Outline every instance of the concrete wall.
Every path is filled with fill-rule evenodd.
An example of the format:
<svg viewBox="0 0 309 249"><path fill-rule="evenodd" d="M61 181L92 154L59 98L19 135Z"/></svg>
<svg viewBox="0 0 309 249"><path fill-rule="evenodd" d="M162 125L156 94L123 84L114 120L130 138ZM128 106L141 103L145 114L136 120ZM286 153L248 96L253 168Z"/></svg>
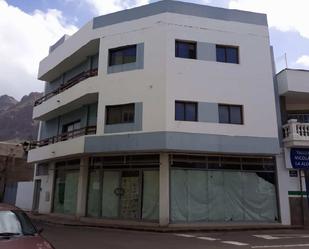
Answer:
<svg viewBox="0 0 309 249"><path fill-rule="evenodd" d="M281 95L285 94L289 92L302 92L309 93L309 84L308 86L309 71L305 70L299 70L288 69L281 71L277 76L278 80L279 94Z"/></svg>
<svg viewBox="0 0 309 249"><path fill-rule="evenodd" d="M43 74L80 48L89 41L100 37L99 60L99 72L96 78L96 90L99 94L97 120L97 136L110 135L109 131L104 129L105 111L105 105L116 105L128 103L143 103L142 130L131 130L130 133L151 132L176 132L202 134L217 136L245 137L278 140L278 128L277 124L269 36L267 26L249 22L244 22L197 15L187 15L174 13L163 13L106 26L99 26L94 29L88 23L75 34L67 40L45 59L41 63L40 70ZM175 100L182 100L195 101L203 103L219 103L244 105L244 125L220 124L207 117L207 113L203 115L203 122L189 122L175 121ZM144 44L144 69L125 71L108 74L108 52L110 48L119 47L132 44ZM220 63L205 57L204 52L215 48L215 44L239 46L240 64ZM205 49L200 49L201 56L196 60L175 58L175 39L196 41L199 45L212 44ZM279 143L275 143L271 151L278 151ZM215 144L219 148L221 144ZM213 117L214 113L208 114Z"/></svg>
<svg viewBox="0 0 309 249"><path fill-rule="evenodd" d="M33 199L34 183L35 182L32 181L28 182L18 182L17 189L16 201L15 204L17 207L22 209L28 211L32 210Z"/></svg>

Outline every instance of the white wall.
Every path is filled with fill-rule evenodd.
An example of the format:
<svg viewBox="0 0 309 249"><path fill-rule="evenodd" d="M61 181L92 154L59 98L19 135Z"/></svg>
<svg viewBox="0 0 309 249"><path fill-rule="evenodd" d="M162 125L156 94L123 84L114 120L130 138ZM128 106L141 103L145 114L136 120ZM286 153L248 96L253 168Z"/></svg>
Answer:
<svg viewBox="0 0 309 249"><path fill-rule="evenodd" d="M54 184L54 174L55 176L54 167L54 163L50 163L48 167L48 175L40 176L35 176L34 180L41 180L41 188L39 202L39 213L51 213L52 209L53 192Z"/></svg>
<svg viewBox="0 0 309 249"><path fill-rule="evenodd" d="M293 70L288 69L283 71L277 76L279 93L280 95L285 94L290 91L291 92L300 92L309 93L309 86L308 82L309 76L309 71L303 70Z"/></svg>
<svg viewBox="0 0 309 249"><path fill-rule="evenodd" d="M34 183L33 181L29 182L18 182L17 192L15 205L19 208L28 211L32 210L33 199Z"/></svg>
<svg viewBox="0 0 309 249"><path fill-rule="evenodd" d="M235 22L231 22L205 18L168 13L161 14L100 28L93 30L89 23L66 41L41 63L41 73L51 68L91 39L100 38L100 45L98 85L99 98L98 117L98 135L104 135L105 105L121 104L132 102L143 102L143 132L160 131L172 131L202 133L239 136L277 137L277 125L273 84L268 28L264 26ZM244 125L232 125L196 122L175 122L174 117L175 99L209 102L236 104L244 105ZM240 65L205 61L175 58L175 39L182 39L221 44L240 46ZM116 47L136 43L144 43L144 69L111 74L107 74L108 49Z"/></svg>
<svg viewBox="0 0 309 249"><path fill-rule="evenodd" d="M255 25L194 17L183 18L177 14L171 14L169 18L167 53L166 58L167 62L167 85L168 91L167 116L171 118L167 122L167 130L172 130L213 134L264 137L277 137L277 125L273 81L269 40L267 27ZM244 106L244 125L234 125L226 124L186 122L174 121L174 103L176 99L185 100L232 104L239 104ZM175 39L190 40L209 43L239 46L240 58L240 64L221 63L212 61L191 60L175 58Z"/></svg>

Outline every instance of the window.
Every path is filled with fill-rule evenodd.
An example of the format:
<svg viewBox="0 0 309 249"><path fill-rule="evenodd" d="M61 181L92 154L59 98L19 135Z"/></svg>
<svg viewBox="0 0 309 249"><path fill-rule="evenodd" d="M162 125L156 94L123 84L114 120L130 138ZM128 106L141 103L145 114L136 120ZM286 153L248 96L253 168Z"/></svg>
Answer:
<svg viewBox="0 0 309 249"><path fill-rule="evenodd" d="M106 106L106 124L110 124L129 123L133 123L134 121L134 113L135 105L133 104L126 104L124 105L110 106Z"/></svg>
<svg viewBox="0 0 309 249"><path fill-rule="evenodd" d="M217 45L216 48L216 52L217 62L221 62L230 63L239 64L239 51L238 47L229 46Z"/></svg>
<svg viewBox="0 0 309 249"><path fill-rule="evenodd" d="M136 62L137 50L137 46L135 45L132 45L128 46L112 49L109 50L109 66L119 65L123 64L132 63Z"/></svg>
<svg viewBox="0 0 309 249"><path fill-rule="evenodd" d="M220 104L219 107L219 121L220 123L235 124L243 124L243 107L239 105L228 105Z"/></svg>
<svg viewBox="0 0 309 249"><path fill-rule="evenodd" d="M181 58L195 59L197 58L196 53L196 42L180 41L176 40L175 45L175 56Z"/></svg>
<svg viewBox="0 0 309 249"><path fill-rule="evenodd" d="M175 120L184 121L197 121L197 103L193 102L189 102L177 101L175 103Z"/></svg>
<svg viewBox="0 0 309 249"><path fill-rule="evenodd" d="M63 125L62 132L65 133L75 131L80 129L81 128L81 124L80 120L78 120L73 122L72 122L68 124Z"/></svg>

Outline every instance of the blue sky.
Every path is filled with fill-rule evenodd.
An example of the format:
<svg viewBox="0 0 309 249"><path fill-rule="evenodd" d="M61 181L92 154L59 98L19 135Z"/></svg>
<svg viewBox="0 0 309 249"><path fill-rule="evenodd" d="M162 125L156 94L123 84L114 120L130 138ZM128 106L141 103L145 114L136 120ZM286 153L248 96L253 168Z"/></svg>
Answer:
<svg viewBox="0 0 309 249"><path fill-rule="evenodd" d="M1 31L0 42L0 62L3 66L0 70L0 95L5 94L11 95L18 99L22 96L32 91L43 91L43 83L36 80L37 69L39 61L47 55L48 47L57 40L65 33L71 34L95 16L154 2L154 0L27 0L0 0L0 27ZM309 0L303 0L190 0L186 2L190 2L222 7L240 9L264 13L268 15L271 43L274 47L277 70L284 68L284 54L287 53L288 66L292 68L302 68L309 69L309 16L306 12L309 8Z"/></svg>

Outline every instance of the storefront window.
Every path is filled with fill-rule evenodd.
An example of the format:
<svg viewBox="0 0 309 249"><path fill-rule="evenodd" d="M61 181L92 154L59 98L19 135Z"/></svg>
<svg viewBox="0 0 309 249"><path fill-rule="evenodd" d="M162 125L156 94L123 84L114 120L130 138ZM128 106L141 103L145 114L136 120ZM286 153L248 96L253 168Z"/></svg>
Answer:
<svg viewBox="0 0 309 249"><path fill-rule="evenodd" d="M89 189L88 200L88 204L87 208L88 212L88 216L95 217L99 217L100 215L100 204L98 200L100 199L100 170L98 169L94 169L94 170L90 172L88 188Z"/></svg>
<svg viewBox="0 0 309 249"><path fill-rule="evenodd" d="M144 179L143 190L143 201L142 218L146 220L155 220L159 219L159 171L157 170L155 171L144 171L143 174Z"/></svg>
<svg viewBox="0 0 309 249"><path fill-rule="evenodd" d="M111 218L117 218L119 214L119 198L122 193L122 191L119 186L120 180L120 172L116 171L105 171L104 174L103 181L102 186L103 184L102 199L102 217Z"/></svg>
<svg viewBox="0 0 309 249"><path fill-rule="evenodd" d="M55 183L54 200L54 206L53 210L55 213L72 214L76 214L77 194L78 183L79 173L79 162L76 162L76 165L60 164L56 167Z"/></svg>
<svg viewBox="0 0 309 249"><path fill-rule="evenodd" d="M109 165L115 163L119 164L122 162L112 158L107 161L105 157L101 162L101 166L97 166L90 169L89 178L88 194L87 215L89 216L115 219L136 220L157 220L159 217L159 169L151 169L159 166L156 165L152 166L143 165L145 166L118 167L109 167ZM139 158L133 158L129 158L136 163L138 163Z"/></svg>
<svg viewBox="0 0 309 249"><path fill-rule="evenodd" d="M250 160L244 160L240 158L226 159L228 158L218 158L218 166L214 170L212 158L204 158L199 165L199 169L195 167L190 168L188 163L175 162L172 167L171 172L171 218L172 222L194 222L211 221L215 222L242 221L262 221L273 222L278 221L277 205L274 167L270 170L271 166L267 160L254 160L252 163L253 170L249 171L247 170L250 166ZM238 167L234 165L238 160ZM188 168L182 167L183 163ZM251 172L257 169L260 171ZM245 161L245 164L240 163ZM228 165L231 165L229 170ZM256 166L260 163L259 167Z"/></svg>

